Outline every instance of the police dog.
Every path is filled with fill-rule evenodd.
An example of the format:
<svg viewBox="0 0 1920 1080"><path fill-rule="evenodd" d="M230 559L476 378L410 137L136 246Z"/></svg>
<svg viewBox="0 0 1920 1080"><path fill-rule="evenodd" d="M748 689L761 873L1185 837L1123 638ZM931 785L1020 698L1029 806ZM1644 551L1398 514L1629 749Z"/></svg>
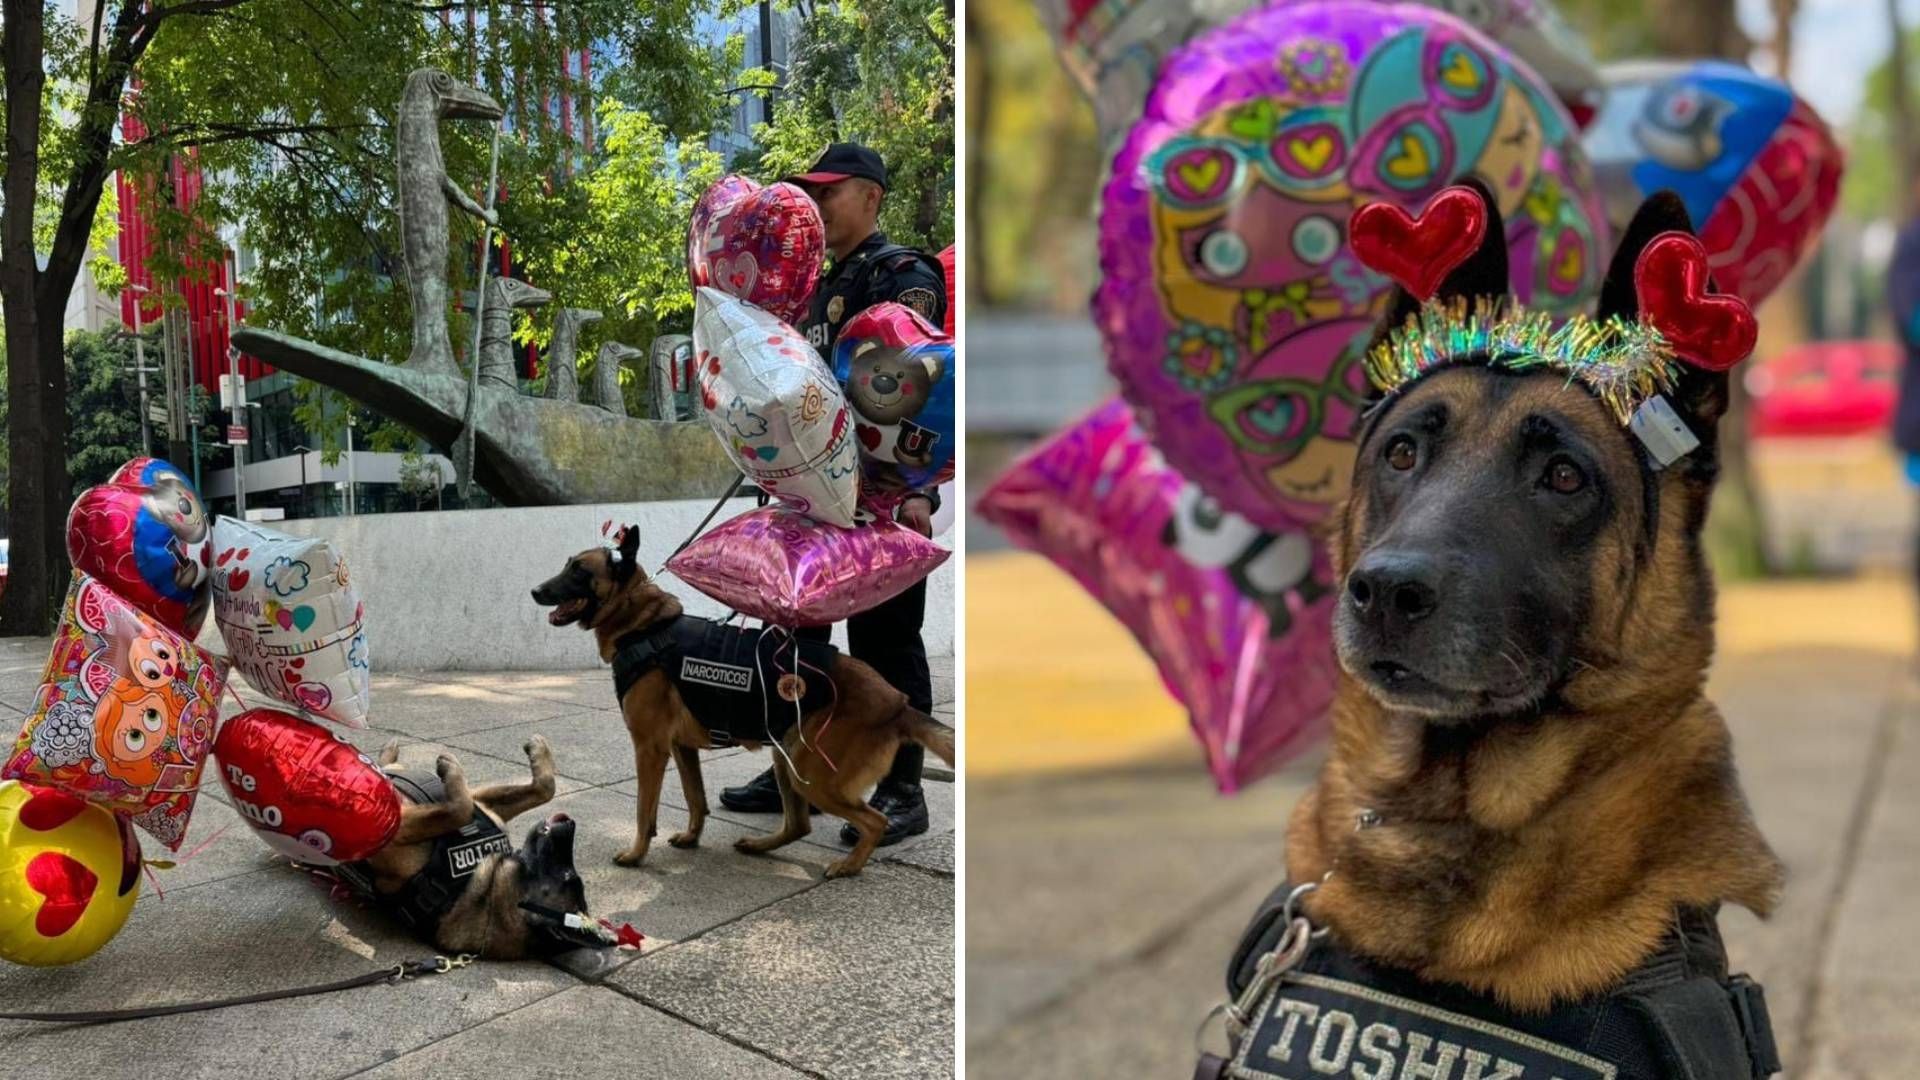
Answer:
<svg viewBox="0 0 1920 1080"><path fill-rule="evenodd" d="M864 662L841 654L828 673L834 689L834 704L808 712L783 738L773 766L783 802L783 822L775 834L737 839L736 850L763 854L801 839L811 832L809 803L853 824L861 836L849 854L826 868L826 878L859 874L885 830L885 818L865 803L865 795L888 770L901 742L917 742L951 765L954 757L953 731L908 704L905 696ZM621 866L640 866L655 834L658 804L669 755L676 765L688 806L688 828L667 840L675 848L697 847L708 811L698 751L716 745L679 696L668 671L656 667L628 688L619 705L633 745L639 787L635 841L613 859ZM551 626L576 624L594 634L603 660L612 663L621 637L683 616L681 601L652 581L637 562L638 528L629 524L617 550L593 547L570 558L559 573L532 591L536 604L554 609L549 616ZM749 750L762 749L760 742L738 741Z"/></svg>
<svg viewBox="0 0 1920 1080"><path fill-rule="evenodd" d="M509 849L487 855L468 872L463 864L450 908L427 917L428 926L415 920L415 929L445 953L467 952L502 960L568 949L587 942L567 934L555 916L588 914L584 888L573 862L574 823L565 813L555 813L531 827L518 851L503 838L498 846ZM445 795L439 802L415 802L404 783L395 786L403 802L398 829L392 841L370 858L349 868L368 881L375 896L392 905L404 905L440 841L483 816L502 831L516 817L551 801L555 788L552 754L545 736L533 735L524 747L532 774L528 783L491 785L470 791L461 765L450 755L439 755L434 770ZM400 746L397 738L385 747L377 760L385 772L396 773Z"/></svg>
<svg viewBox="0 0 1920 1080"><path fill-rule="evenodd" d="M1350 497L1331 525L1331 545L1342 590L1333 628L1342 677L1334 706L1331 756L1291 817L1286 846L1290 880L1321 883L1305 901L1310 915L1358 953L1435 980L1490 994L1511 1008L1534 1011L1608 989L1652 954L1682 910L1711 910L1733 901L1765 917L1776 903L1784 871L1758 830L1737 781L1728 728L1703 691L1714 642L1714 585L1700 540L1717 471L1716 428L1729 400L1727 375L1685 365L1668 399L1702 444L1662 469L1599 399L1561 371L1515 373L1463 357L1429 372L1373 406L1360 427ZM1664 193L1644 203L1614 256L1598 313L1636 319L1635 260L1658 233L1691 230L1680 200ZM1506 240L1492 206L1484 243L1440 285L1439 300L1507 297ZM1375 339L1402 325L1419 306L1401 289Z"/></svg>

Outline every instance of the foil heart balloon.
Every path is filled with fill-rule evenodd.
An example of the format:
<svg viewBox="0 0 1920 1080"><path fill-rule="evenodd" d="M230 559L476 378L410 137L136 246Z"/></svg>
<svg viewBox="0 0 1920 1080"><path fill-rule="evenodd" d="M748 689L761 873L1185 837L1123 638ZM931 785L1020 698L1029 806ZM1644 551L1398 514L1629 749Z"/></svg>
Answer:
<svg viewBox="0 0 1920 1080"><path fill-rule="evenodd" d="M1000 477L980 500L976 509L1021 546L1045 555L1071 575L1121 621L1155 660L1169 692L1185 705L1219 789L1233 792L1299 754L1323 732L1337 676L1330 635L1334 595L1330 568L1318 546L1301 532L1270 533L1229 512L1170 469L1134 424L1128 406L1115 400L1034 450Z"/></svg>
<svg viewBox="0 0 1920 1080"><path fill-rule="evenodd" d="M1354 426L1368 393L1360 356L1387 301L1393 282L1363 265L1349 243L1348 219L1356 208L1378 202L1409 212L1462 175L1480 178L1498 199L1517 295L1532 308L1558 316L1583 309L1596 292L1607 236L1572 122L1531 69L1462 21L1425 7L1330 0L1265 6L1170 55L1144 111L1120 151L1103 195L1100 250L1103 278L1093 305L1111 368L1140 423L1178 473L1267 532L1281 532L1315 523L1346 494Z"/></svg>
<svg viewBox="0 0 1920 1080"><path fill-rule="evenodd" d="M688 235L687 262L690 286L694 290L712 284L711 258L720 247L714 225L724 219L724 210L740 199L759 190L762 186L745 176L728 175L714 182L696 202L691 217Z"/></svg>
<svg viewBox="0 0 1920 1080"><path fill-rule="evenodd" d="M892 521L877 521L851 529L824 524L789 510L769 506L737 516L711 530L668 561L665 567L701 592L739 612L783 627L828 625L874 607L923 580L949 558L949 550Z"/></svg>
<svg viewBox="0 0 1920 1080"><path fill-rule="evenodd" d="M798 323L806 314L821 273L825 250L824 230L817 205L798 187L783 182L760 188L741 178L729 177L714 185L697 205L689 237L689 273L696 292L709 286L765 309L783 322Z"/></svg>
<svg viewBox="0 0 1920 1080"><path fill-rule="evenodd" d="M130 915L139 894L141 850L126 820L69 793L12 781L0 783L0 957L19 965L50 966L71 963L95 953L118 933Z"/></svg>
<svg viewBox="0 0 1920 1080"><path fill-rule="evenodd" d="M693 333L697 388L704 415L726 451L756 484L793 508L827 523L850 526L855 522L859 477L851 413L837 380L802 336L767 312L716 289L702 288L697 294Z"/></svg>
<svg viewBox="0 0 1920 1080"><path fill-rule="evenodd" d="M1643 61L1606 67L1607 101L1583 139L1616 226L1623 226L1645 197L1663 189L1679 193L1709 257L1709 268L1717 288L1756 305L1773 291L1817 241L1837 202L1844 157L1829 128L1806 102L1781 83L1738 66L1719 62Z"/></svg>
<svg viewBox="0 0 1920 1080"><path fill-rule="evenodd" d="M116 471L107 483L84 490L71 507L66 526L66 546L74 568L101 581L133 605L175 631L193 638L204 620L209 600L211 516L187 477L168 463L150 458L134 458Z"/></svg>
<svg viewBox="0 0 1920 1080"><path fill-rule="evenodd" d="M261 708L241 713L225 721L214 748L219 774L241 816L273 850L302 862L327 865L367 858L389 843L399 826L400 804L390 781L368 757L321 726L284 712Z"/></svg>
<svg viewBox="0 0 1920 1080"><path fill-rule="evenodd" d="M958 355L952 341L911 308L890 302L868 307L844 325L835 344L832 363L854 415L855 432L860 448L866 489L871 492L921 490L941 484L953 475L956 440L955 413Z"/></svg>

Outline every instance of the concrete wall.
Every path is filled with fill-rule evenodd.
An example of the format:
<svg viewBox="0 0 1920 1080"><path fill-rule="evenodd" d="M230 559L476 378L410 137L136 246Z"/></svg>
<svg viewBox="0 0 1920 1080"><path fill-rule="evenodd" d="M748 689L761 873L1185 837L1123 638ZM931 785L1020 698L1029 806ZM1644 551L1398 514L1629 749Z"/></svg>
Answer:
<svg viewBox="0 0 1920 1080"><path fill-rule="evenodd" d="M640 526L642 564L651 572L659 567L713 505L711 499L636 503L363 515L272 522L268 527L293 535L327 537L344 553L366 606L373 670L521 670L585 669L601 666L590 634L573 627L553 628L528 594L534 586L560 570L568 557L600 542L601 522L636 523ZM930 656L953 653L956 560L949 560L930 578L924 637ZM660 581L681 598L690 614L720 618L727 610L668 574ZM751 497L730 501L715 523L755 508ZM201 644L224 654L210 619ZM845 648L843 625L836 628L835 640Z"/></svg>

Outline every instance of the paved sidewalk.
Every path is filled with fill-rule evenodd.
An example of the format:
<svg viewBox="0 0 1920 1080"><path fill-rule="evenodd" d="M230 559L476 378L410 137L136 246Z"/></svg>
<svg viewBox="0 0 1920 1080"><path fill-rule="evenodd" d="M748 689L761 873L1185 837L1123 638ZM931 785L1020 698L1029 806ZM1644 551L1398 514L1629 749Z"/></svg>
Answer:
<svg viewBox="0 0 1920 1080"><path fill-rule="evenodd" d="M713 809L700 850L680 851L658 842L639 870L611 864L635 831L634 764L605 671L381 674L373 682L373 728L346 736L369 753L399 735L403 762L429 766L439 752L454 752L476 785L525 777L524 743L536 731L551 740L560 777L553 804L579 822L575 855L594 913L630 922L648 938L642 952L579 951L553 962L486 963L428 980L96 1028L0 1021L0 1075L41 1078L445 1077L887 1078L952 1076L954 1053L954 789L950 780L927 785L935 825L927 835L879 852L860 878L824 882L822 869L840 854L837 819L817 818L813 837L765 857L734 852L733 839L773 828L774 815L735 815L717 806L717 792L764 769L767 756L727 750L703 755ZM332 981L432 953L380 913L335 898L252 836L209 769L184 850L206 848L159 877L164 899L147 885L126 928L97 955L67 968L29 969L0 963L0 1009L95 1010L214 999ZM6 744L30 704L47 655L47 640L0 639L0 723ZM684 826L685 804L671 769L659 818L662 837ZM952 658L935 658L936 714L953 724ZM239 682L244 700L266 703Z"/></svg>
<svg viewBox="0 0 1920 1080"><path fill-rule="evenodd" d="M1121 1080L1189 1075L1194 1026L1223 992L1223 961L1258 901L1282 878L1284 821L1317 769L1317 755L1231 799L1215 794L1179 716L1158 707L1151 666L1134 646L1106 651L1096 665L1097 617L1040 588L1030 555L970 559L970 673L967 1020L968 1076L998 1080L1086 1075ZM1736 908L1722 919L1733 962L1764 982L1790 1077L1826 1080L1904 1076L1920 1049L1911 1003L1920 998L1920 939L1913 914L1920 887L1920 697L1910 679L1916 617L1905 578L1731 586L1721 593L1719 654L1709 689L1733 728L1741 777L1763 829L1791 872L1781 908L1767 924ZM1067 674L1049 681L1035 675L1028 643L984 633L982 609L1012 598L1050 610ZM1007 737L1032 740L1037 768L1019 768L1005 749L982 744ZM1024 696L986 690L1007 673L1035 680ZM1085 735L1101 711L1109 737ZM1034 734L1057 722L1051 742Z"/></svg>

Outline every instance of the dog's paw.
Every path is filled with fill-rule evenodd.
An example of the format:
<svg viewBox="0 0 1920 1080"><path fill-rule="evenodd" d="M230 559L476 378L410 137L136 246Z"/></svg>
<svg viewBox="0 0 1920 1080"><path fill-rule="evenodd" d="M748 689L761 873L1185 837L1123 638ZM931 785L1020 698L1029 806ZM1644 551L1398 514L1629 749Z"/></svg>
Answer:
<svg viewBox="0 0 1920 1080"><path fill-rule="evenodd" d="M523 751L529 762L537 766L543 763L551 763L551 751L549 742L543 734L533 734L523 746Z"/></svg>
<svg viewBox="0 0 1920 1080"><path fill-rule="evenodd" d="M736 839L733 845L736 851L751 854L761 854L771 849L772 845L767 842L768 837L756 837L750 836Z"/></svg>
<svg viewBox="0 0 1920 1080"><path fill-rule="evenodd" d="M399 758L402 740L396 736L388 741L380 752L377 760L382 767L396 765Z"/></svg>
<svg viewBox="0 0 1920 1080"><path fill-rule="evenodd" d="M647 849L643 847L634 847L625 850L615 855L612 861L617 865L630 868L640 866L647 853Z"/></svg>
<svg viewBox="0 0 1920 1080"><path fill-rule="evenodd" d="M858 875L863 870L864 860L857 864L850 856L836 861L828 866L824 872L824 878L829 879L836 879Z"/></svg>
<svg viewBox="0 0 1920 1080"><path fill-rule="evenodd" d="M700 837L698 833L689 830L677 833L668 838L668 843L673 847L679 849L689 849L698 847Z"/></svg>

